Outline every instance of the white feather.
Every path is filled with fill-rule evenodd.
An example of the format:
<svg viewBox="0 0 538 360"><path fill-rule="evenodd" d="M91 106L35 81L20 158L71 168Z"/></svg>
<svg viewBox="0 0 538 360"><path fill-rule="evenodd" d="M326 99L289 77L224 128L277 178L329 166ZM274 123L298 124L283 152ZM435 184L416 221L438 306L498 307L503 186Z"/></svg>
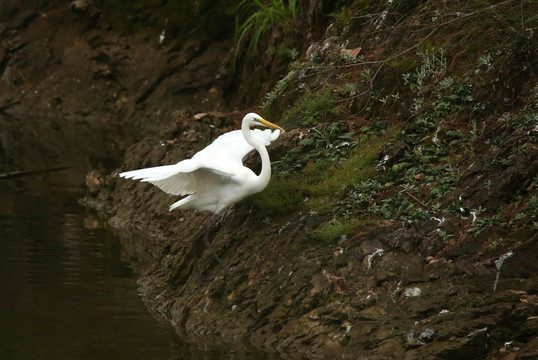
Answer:
<svg viewBox="0 0 538 360"><path fill-rule="evenodd" d="M184 195L193 194L171 205L170 210L180 207L194 207L200 210L205 210L215 212L219 211L220 205L215 204L216 201L209 196L203 202L197 192L211 193L216 188L234 190L229 184L241 182L244 176L251 176L250 169L243 167L242 159L255 148L246 140L242 130L236 130L224 134L215 139L212 143L189 159L184 160L173 165L166 165L119 173L120 177L152 183L167 193L173 195ZM268 129L262 130L254 129L249 131L253 138L265 147L280 136L280 130L272 131ZM195 206L191 203L198 202Z"/></svg>

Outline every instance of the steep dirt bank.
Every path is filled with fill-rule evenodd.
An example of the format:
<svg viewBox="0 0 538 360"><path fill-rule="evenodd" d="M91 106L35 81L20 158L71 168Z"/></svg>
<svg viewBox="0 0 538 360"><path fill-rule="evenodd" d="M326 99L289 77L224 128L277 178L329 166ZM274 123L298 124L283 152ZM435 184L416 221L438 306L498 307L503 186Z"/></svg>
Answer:
<svg viewBox="0 0 538 360"><path fill-rule="evenodd" d="M262 100L262 114L289 130L270 149L274 170L272 182L264 192L236 205L212 234L212 244L228 267L239 272L226 278L207 250L198 259L207 283L199 284L193 271L191 236L208 217L204 214L166 211L175 199L148 185L117 179L117 171L172 163L191 156L222 132L237 128L245 110L230 113L220 93L230 81L211 60L228 45L225 40L197 48L188 37L176 45L158 46L158 30L144 36L124 36L103 24L100 12L92 24L115 36L117 48L106 41L78 40L97 60L82 73L111 94L101 97L106 115L112 110L113 125L134 130L131 138L147 132L128 152L121 167L111 173L91 172L88 177L89 195L83 200L124 236L126 259L150 264L139 282L149 308L200 342L245 343L290 357L362 358L531 359L538 355L537 217L538 51L536 5L533 1L508 1L489 3L386 2L347 1L321 39L281 53L298 53L285 76L273 87L261 83L249 96L266 86L270 90ZM47 104L50 93L29 95L18 91L33 83L12 84L5 110L13 119L20 104ZM71 99L67 79L60 107L86 119L104 120L90 107L92 96ZM291 35L284 30L271 33L260 59L281 69L276 50ZM64 11L82 29L92 8L83 13ZM4 64L19 64L17 47L4 52ZM27 33L28 21L21 21L21 36ZM184 84L192 84L182 92L174 90ZM254 68L246 62L243 76ZM215 95L213 103L200 100ZM256 167L256 156L248 161Z"/></svg>
<svg viewBox="0 0 538 360"><path fill-rule="evenodd" d="M127 4L93 1L68 1L33 2L7 1L0 4L0 123L2 130L0 141L2 171L31 170L62 166L80 166L83 173L92 168L109 168L118 164L125 147L146 133L155 132L172 119L177 111L190 113L209 108L217 110L224 107L223 88L229 86L230 78L222 66L230 56L230 27L215 36L194 26L184 30L176 25L183 22L190 23L196 9L183 9L177 16L170 12L170 21L164 21L163 6L136 12ZM188 38L183 35L187 31L192 32Z"/></svg>
<svg viewBox="0 0 538 360"><path fill-rule="evenodd" d="M204 274L211 282L200 285L193 273L193 257L190 236L209 217L189 212L168 214L167 206L173 199L147 185L126 182L107 176L107 187L86 200L113 215L108 221L128 238L136 238L146 252L152 245L157 258L140 282L146 302L155 313L170 320L175 326L202 341L247 343L263 349L280 352L291 358L313 357L386 358L504 358L511 353L529 359L536 355L536 312L538 308L535 247L538 240L532 220L535 216L524 199L504 213L508 218L496 225L484 226L480 234L473 226L472 213L461 216L440 212L422 220L404 225L399 222L381 221L355 229L347 238L337 237L324 242L312 236L327 218L313 213L296 212L259 221L249 206L239 204L227 217L212 239L213 246L231 269L240 272L226 278L209 253L205 252L199 260ZM468 193L465 206L474 209L492 202L502 207L505 199L537 187L533 179L538 169L536 159L538 148L534 147L500 167L490 165L492 158L484 156L465 171L451 193L441 200L447 203ZM163 163L184 151L186 156L193 145L175 141L164 133L161 139L172 139L157 147L150 141L141 142L128 153L125 168L148 166L144 159L163 159ZM529 141L525 134L515 134L507 129L506 152L513 144ZM282 138L281 143L293 142L293 131ZM272 154L285 152L278 143ZM200 134L209 127L199 124ZM490 181L491 189L484 189L484 183ZM177 133L184 134L185 128L178 127Z"/></svg>
<svg viewBox="0 0 538 360"><path fill-rule="evenodd" d="M505 2L486 6L442 8L434 4L370 4L355 2L338 16L320 41L313 43L286 75L265 98L263 113L288 130L270 150L275 169L271 184L263 193L236 205L211 237L214 248L236 275L225 277L207 250L198 260L209 282L199 285L194 274L190 237L208 216L187 212L167 213L167 206L174 200L151 186L105 177L103 186L85 200L109 216L109 224L148 243L163 245L155 250L157 257L139 283L149 307L183 331L204 340L246 343L294 358L305 357L395 359L451 358L531 359L538 355L536 338L538 301L536 230L538 151L537 23L533 17L522 17L519 6L530 6L531 2ZM180 118L154 138L146 138L128 151L122 170L170 163L191 155L220 133L238 127L241 113ZM514 23L525 24L513 33Z"/></svg>

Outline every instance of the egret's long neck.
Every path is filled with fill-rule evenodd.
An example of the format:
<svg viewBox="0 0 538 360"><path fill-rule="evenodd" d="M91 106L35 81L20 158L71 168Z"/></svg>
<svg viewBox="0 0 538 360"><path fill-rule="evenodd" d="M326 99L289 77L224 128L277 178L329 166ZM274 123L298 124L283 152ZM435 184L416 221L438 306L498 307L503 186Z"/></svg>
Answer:
<svg viewBox="0 0 538 360"><path fill-rule="evenodd" d="M260 173L258 177L258 184L262 190L266 187L269 182L271 175L271 168L270 159L266 148L264 144L258 140L253 137L251 133L249 124L244 122L242 125L242 132L244 137L247 142L257 150L260 155L262 163L262 168Z"/></svg>

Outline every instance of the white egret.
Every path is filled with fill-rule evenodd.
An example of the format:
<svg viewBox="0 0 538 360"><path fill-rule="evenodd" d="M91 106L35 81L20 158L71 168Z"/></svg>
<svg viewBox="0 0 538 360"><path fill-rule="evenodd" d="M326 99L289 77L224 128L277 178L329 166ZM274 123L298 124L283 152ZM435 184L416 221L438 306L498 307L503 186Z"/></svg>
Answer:
<svg viewBox="0 0 538 360"><path fill-rule="evenodd" d="M268 185L271 175L271 165L266 146L279 137L282 128L266 120L254 113L249 113L243 119L241 129L229 132L220 136L212 143L189 159L184 160L174 165L167 165L119 173L119 177L150 182L170 195L189 195L170 205L170 211L177 209L194 209L213 213L212 218L193 236L193 245L196 259L196 240L205 231L204 241L217 261L222 266L220 259L210 245L208 239L209 230L225 209L250 195L260 192ZM242 163L243 158L254 149L260 154L262 164L261 173L257 175ZM276 129L276 131L255 129L251 130L250 126L262 126Z"/></svg>

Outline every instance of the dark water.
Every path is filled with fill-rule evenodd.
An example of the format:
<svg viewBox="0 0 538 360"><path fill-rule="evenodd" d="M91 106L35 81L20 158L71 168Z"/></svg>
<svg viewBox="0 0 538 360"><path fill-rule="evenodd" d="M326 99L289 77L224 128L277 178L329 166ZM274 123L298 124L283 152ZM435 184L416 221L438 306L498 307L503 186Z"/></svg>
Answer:
<svg viewBox="0 0 538 360"><path fill-rule="evenodd" d="M121 242L109 230L88 228L88 212L76 202L83 194L82 187L61 185L62 172L14 180L0 181L0 359L199 359L270 358L266 356L216 348L208 345L188 345L182 342L168 325L160 323L148 312L137 291L136 276L128 263L122 261Z"/></svg>
<svg viewBox="0 0 538 360"><path fill-rule="evenodd" d="M89 229L84 226L87 213L77 202L83 189L55 184L54 178L61 177L61 172L40 177L34 175L31 179L0 181L0 359L173 359L177 351L173 330L160 323L149 314L137 292L136 277L129 265L121 260L120 242L111 232L103 229Z"/></svg>

